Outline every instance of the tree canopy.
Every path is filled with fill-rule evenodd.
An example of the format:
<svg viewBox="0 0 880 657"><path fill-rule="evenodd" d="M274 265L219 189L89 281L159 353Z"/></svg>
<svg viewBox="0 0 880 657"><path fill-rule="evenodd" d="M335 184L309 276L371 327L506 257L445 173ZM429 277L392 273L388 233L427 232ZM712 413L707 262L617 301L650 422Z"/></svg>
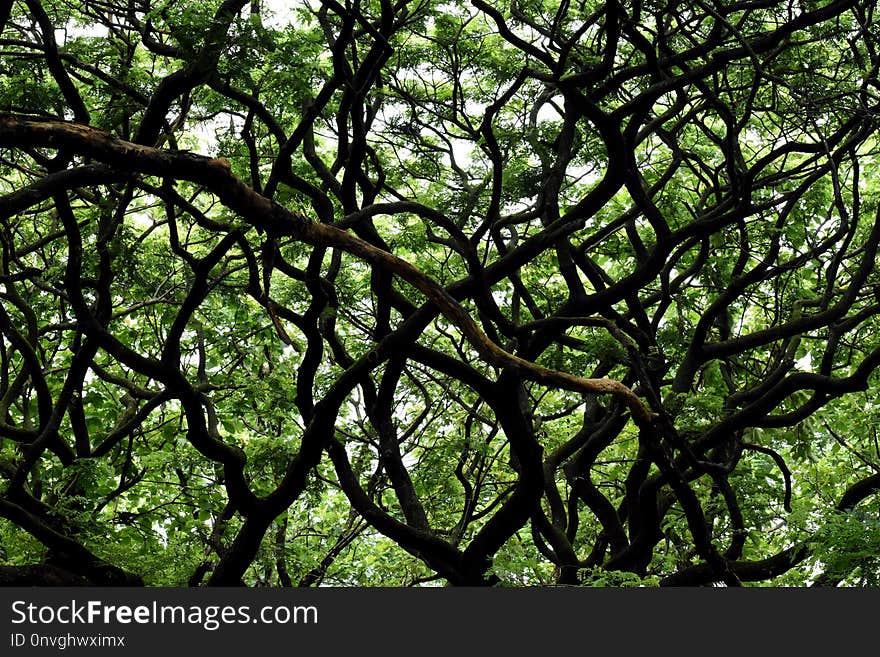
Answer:
<svg viewBox="0 0 880 657"><path fill-rule="evenodd" d="M45 584L248 585L880 585L880 406L877 401L880 330L878 127L880 123L880 30L873 0L513 0L503 3L424 0L8 0L0 3L0 554L0 582Z"/></svg>

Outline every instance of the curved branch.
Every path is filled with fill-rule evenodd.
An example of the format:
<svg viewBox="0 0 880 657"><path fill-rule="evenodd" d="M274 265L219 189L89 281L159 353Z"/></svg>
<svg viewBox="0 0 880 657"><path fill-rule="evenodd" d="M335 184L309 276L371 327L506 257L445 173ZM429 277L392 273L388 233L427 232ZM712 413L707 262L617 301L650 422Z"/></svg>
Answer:
<svg viewBox="0 0 880 657"><path fill-rule="evenodd" d="M791 513L792 482L791 477L791 473L783 457L777 452L770 448L750 443L742 443L743 449L754 451L768 455L772 458L783 475L785 488L783 507L787 512Z"/></svg>
<svg viewBox="0 0 880 657"><path fill-rule="evenodd" d="M657 418L630 388L612 378L589 379L546 368L509 353L490 340L466 310L442 287L408 262L332 226L313 222L260 195L233 175L226 162L189 153L162 150L125 141L101 131L81 125L54 121L34 121L3 114L0 118L0 143L6 146L39 145L47 147L65 147L123 169L165 177L173 176L205 185L227 206L258 228L275 237L290 236L316 246L335 247L392 272L422 292L463 334L484 360L498 367L511 367L530 380L585 394L609 394L618 398L630 409L637 424L648 427Z"/></svg>

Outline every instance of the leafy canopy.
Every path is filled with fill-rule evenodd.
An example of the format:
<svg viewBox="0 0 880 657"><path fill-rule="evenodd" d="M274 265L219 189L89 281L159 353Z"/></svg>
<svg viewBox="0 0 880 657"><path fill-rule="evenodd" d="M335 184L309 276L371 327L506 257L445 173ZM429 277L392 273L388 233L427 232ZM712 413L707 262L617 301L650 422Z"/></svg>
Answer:
<svg viewBox="0 0 880 657"><path fill-rule="evenodd" d="M546 1L320 0L301 2L166 0L21 0L0 6L0 542L1 582L176 585L457 585L878 584L876 493L880 485L876 367L880 364L878 162L880 27L869 0Z"/></svg>

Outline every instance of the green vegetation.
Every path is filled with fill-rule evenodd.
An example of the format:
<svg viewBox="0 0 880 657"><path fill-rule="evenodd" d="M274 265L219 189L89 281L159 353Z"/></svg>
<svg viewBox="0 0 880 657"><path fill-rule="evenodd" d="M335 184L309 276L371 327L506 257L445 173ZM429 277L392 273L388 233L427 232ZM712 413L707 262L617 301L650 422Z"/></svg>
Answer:
<svg viewBox="0 0 880 657"><path fill-rule="evenodd" d="M0 584L291 585L417 585L878 585L880 581L880 401L880 321L878 131L880 124L880 23L870 0L540 1L296 0L21 0L0 5Z"/></svg>

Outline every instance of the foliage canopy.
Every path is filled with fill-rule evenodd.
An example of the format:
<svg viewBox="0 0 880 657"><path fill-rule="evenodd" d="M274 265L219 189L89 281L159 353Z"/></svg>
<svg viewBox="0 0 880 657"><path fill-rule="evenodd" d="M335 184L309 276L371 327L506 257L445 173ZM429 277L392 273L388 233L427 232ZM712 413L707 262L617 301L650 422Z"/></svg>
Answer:
<svg viewBox="0 0 880 657"><path fill-rule="evenodd" d="M2 582L175 585L652 584L880 584L878 365L880 361L878 126L880 122L880 29L872 0L545 1L321 0L268 3L263 0L21 0L0 3L0 544Z"/></svg>

